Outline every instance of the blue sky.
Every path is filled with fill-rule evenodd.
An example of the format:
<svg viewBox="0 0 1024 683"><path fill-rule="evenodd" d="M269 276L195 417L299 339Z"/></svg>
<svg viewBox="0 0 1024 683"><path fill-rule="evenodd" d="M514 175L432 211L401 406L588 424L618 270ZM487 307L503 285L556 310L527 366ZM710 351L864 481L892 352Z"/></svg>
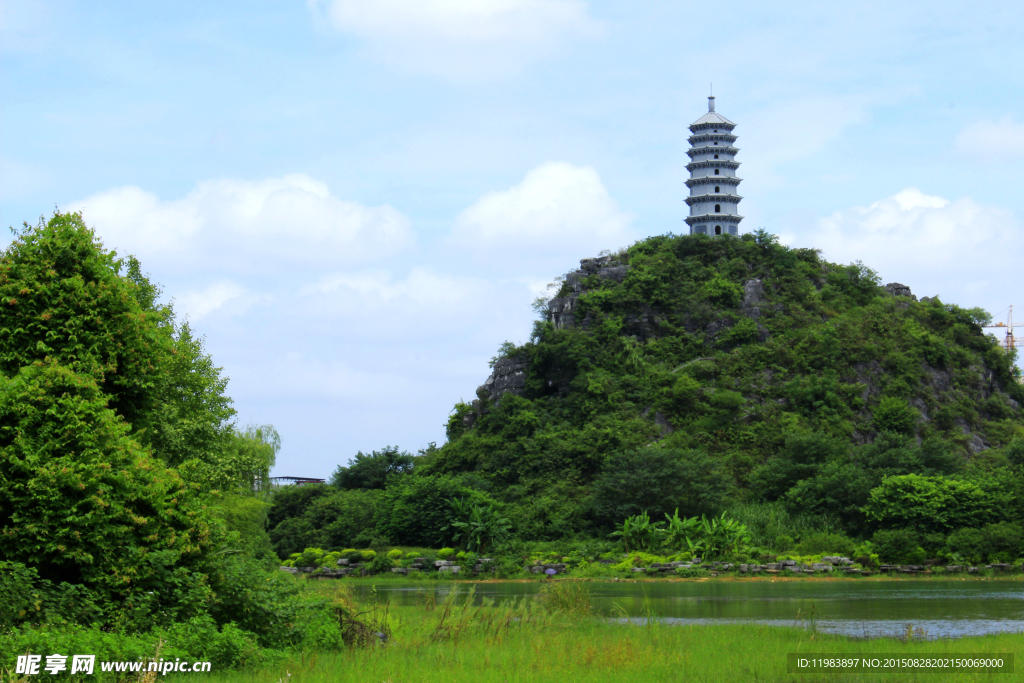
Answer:
<svg viewBox="0 0 1024 683"><path fill-rule="evenodd" d="M833 262L861 261L917 293L998 312L1018 302L1024 199L1024 7L1020 3L904 2L799 3L541 0L343 0L146 3L0 0L0 221L15 226L58 208L80 210L110 248L139 257L224 368L241 422L273 423L283 436L278 475L325 476L355 453L393 444L412 451L444 440L443 424L454 402L472 397L501 341L525 341L534 315L529 305L550 281L586 258L654 234L684 231L687 125L703 114L711 81L719 111L737 123L744 232L763 227L795 246L819 248Z"/></svg>

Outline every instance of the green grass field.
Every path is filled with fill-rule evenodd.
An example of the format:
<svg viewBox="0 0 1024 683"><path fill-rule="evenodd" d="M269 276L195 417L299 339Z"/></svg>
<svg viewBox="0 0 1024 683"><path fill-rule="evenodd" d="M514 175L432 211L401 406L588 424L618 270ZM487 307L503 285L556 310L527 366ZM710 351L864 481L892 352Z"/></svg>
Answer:
<svg viewBox="0 0 1024 683"><path fill-rule="evenodd" d="M818 633L808 628L783 628L751 624L683 626L666 624L653 617L640 625L619 622L591 612L585 583L553 582L538 599L514 603L474 605L450 596L445 602L434 602L433 592L424 592L416 606L399 607L381 603L357 605L344 585L333 582L319 589L350 605L354 618L349 631L354 644L341 654L299 657L268 669L186 677L196 683L334 683L340 681L402 683L443 681L453 683L614 681L646 683L657 681L713 682L732 681L1021 681L1020 659L1024 652L1024 635L1014 634L946 640L924 640L910 632L905 638L860 640ZM787 673L787 653L829 656L880 653L910 656L985 653L1015 654L1018 666L1014 674L962 673ZM375 633L388 633L386 645Z"/></svg>

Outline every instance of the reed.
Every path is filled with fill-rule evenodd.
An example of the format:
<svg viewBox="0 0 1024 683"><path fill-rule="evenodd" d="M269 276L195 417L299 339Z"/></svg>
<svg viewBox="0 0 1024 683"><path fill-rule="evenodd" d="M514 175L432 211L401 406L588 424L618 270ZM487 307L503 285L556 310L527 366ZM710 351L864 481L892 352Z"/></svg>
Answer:
<svg viewBox="0 0 1024 683"><path fill-rule="evenodd" d="M477 683L609 682L706 681L895 682L924 680L923 674L787 674L787 653L838 656L872 653L887 653L910 656L974 653L1014 653L1019 667L1024 663L1024 637L1013 634L946 640L922 640L911 630L902 638L862 640L820 633L804 628L784 628L754 624L673 626L653 617L628 622L592 614L584 583L555 583L537 598L504 603L474 600L472 591L451 591L440 601L425 596L419 604L403 607L391 605L386 615L391 636L387 643L370 643L330 655L298 656L282 666L258 671L233 671L181 678L196 683L334 683L345 681L403 683L435 681ZM927 679L961 682L991 680L991 674L942 673Z"/></svg>

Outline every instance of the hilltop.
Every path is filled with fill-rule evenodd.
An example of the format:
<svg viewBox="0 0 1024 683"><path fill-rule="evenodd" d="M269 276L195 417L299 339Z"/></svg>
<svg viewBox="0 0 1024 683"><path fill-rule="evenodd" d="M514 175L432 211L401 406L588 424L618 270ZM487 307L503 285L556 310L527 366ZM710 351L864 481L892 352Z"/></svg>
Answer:
<svg viewBox="0 0 1024 683"><path fill-rule="evenodd" d="M447 427L448 442L417 461L419 475L449 475L505 504L521 537L553 538L610 528L625 516L647 510L654 516L675 507L688 514L710 513L741 501L781 501L794 510L838 516L851 534L866 530L862 505L886 475L957 476L980 468L991 472L1014 463L1004 447L1024 433L1021 409L1024 393L1012 358L981 330L988 314L929 297L917 299L905 285L882 285L870 267L828 263L817 250L787 248L766 232L737 237L655 236L616 254L588 260L559 280L556 295L538 305L542 315L526 344L504 344L474 402L456 404Z"/></svg>

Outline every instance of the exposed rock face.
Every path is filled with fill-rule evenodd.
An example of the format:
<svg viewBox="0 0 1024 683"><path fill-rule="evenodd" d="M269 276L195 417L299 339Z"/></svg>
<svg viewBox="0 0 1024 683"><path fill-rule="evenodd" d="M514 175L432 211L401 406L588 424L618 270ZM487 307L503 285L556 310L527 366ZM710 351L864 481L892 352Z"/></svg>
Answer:
<svg viewBox="0 0 1024 683"><path fill-rule="evenodd" d="M581 268L568 274L564 280L573 290L564 296L551 299L548 304L549 318L557 329L569 328L574 327L577 323L574 312L575 304L580 295L586 290L585 283L586 278L594 275L620 282L624 279L629 267L616 260L612 256L596 257L580 260Z"/></svg>
<svg viewBox="0 0 1024 683"><path fill-rule="evenodd" d="M915 301L918 300L916 296L912 294L911 290L908 286L898 283L890 283L885 286L885 290L892 296L901 297L908 297Z"/></svg>
<svg viewBox="0 0 1024 683"><path fill-rule="evenodd" d="M476 392L479 399L484 400L488 399L498 402L503 394L510 393L517 395L522 395L526 383L528 359L522 356L500 358L496 361L491 374L482 386L478 387Z"/></svg>

